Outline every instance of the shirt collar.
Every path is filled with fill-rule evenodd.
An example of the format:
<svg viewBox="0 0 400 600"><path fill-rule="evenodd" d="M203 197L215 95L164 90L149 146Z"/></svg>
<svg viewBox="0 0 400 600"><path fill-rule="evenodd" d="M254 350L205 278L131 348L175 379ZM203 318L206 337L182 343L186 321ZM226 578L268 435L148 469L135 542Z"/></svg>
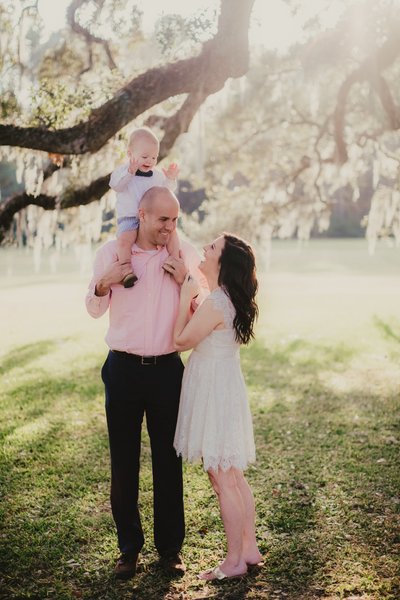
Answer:
<svg viewBox="0 0 400 600"><path fill-rule="evenodd" d="M141 248L135 243L132 247L132 254L152 253L156 253L161 251L167 247L163 245L158 245L155 249L149 250L145 250Z"/></svg>

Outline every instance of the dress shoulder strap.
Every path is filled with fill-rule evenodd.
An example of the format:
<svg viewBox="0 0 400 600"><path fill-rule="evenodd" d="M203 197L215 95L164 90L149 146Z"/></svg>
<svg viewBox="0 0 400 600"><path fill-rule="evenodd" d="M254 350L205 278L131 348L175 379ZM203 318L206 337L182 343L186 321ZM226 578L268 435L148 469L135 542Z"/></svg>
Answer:
<svg viewBox="0 0 400 600"><path fill-rule="evenodd" d="M228 328L232 327L234 318L236 313L233 305L227 293L221 288L217 288L212 291L209 297L213 302L214 308L221 311L223 313L225 325Z"/></svg>

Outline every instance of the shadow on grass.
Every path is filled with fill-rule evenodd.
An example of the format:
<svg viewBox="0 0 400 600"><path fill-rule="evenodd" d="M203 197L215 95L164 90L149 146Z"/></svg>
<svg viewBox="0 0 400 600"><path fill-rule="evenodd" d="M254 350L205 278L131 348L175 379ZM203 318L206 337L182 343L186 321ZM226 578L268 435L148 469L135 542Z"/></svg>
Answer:
<svg viewBox="0 0 400 600"><path fill-rule="evenodd" d="M304 376L315 376L322 370L328 369L334 371L342 370L356 354L357 350L344 344L330 345L317 344L301 339L296 339L286 344L282 343L278 348L271 349L257 342L248 347L243 349L241 355L242 367L249 385L253 385L272 388L292 388L294 384Z"/></svg>
<svg viewBox="0 0 400 600"><path fill-rule="evenodd" d="M18 428L33 425L33 420L46 419L51 423L58 409L62 411L62 403L73 396L93 398L103 391L97 370L90 369L86 371L80 371L69 377L55 377L49 376L44 372L34 372L34 378L17 384L9 390L2 400L3 427L0 431L0 439L4 439L14 434L18 436ZM30 437L26 434L25 443L29 445ZM60 420L64 419L61 411L57 416Z"/></svg>
<svg viewBox="0 0 400 600"><path fill-rule="evenodd" d="M133 600L161 600L165 598L171 597L170 594L173 593L175 583L180 581L179 578L170 577L162 572L157 566L157 560L154 560L146 567L142 573L139 571L138 577L133 582L132 593L129 597Z"/></svg>
<svg viewBox="0 0 400 600"><path fill-rule="evenodd" d="M329 347L296 339L274 352L257 343L243 351L243 368L255 408L254 421L258 453L257 466L249 471L249 479L256 496L261 549L266 556L266 563L262 570L246 578L209 586L208 596L200 590L189 564L199 561L199 519L209 525L201 540L201 552L214 559L217 541L222 547L223 531L219 517L210 511L209 489L202 493L204 473L190 469L187 509L190 513L185 552L189 572L182 581L168 580L155 567L156 552L152 547L151 465L146 440L142 457L141 507L147 543L142 555L142 569L133 581L120 584L112 579L113 562L117 556L115 534L108 501L109 462L100 367L71 373L70 377L45 377L16 387L8 404L9 418L29 425L38 417L49 421L50 427L35 437L19 439L15 452L3 462L5 536L1 538L4 588L8 598L55 597L61 600L74 598L152 600L196 597L223 600L241 600L245 598L274 598L280 589L287 600L315 598L319 596L373 593L372 585L379 584L381 556L390 556L396 543L393 511L396 492L395 455L398 449L392 438L394 407L391 400L369 390L346 392L333 391L320 377L321 372L343 372L349 365L355 351L345 346ZM365 579L350 580L353 573L336 574L330 565L340 564L347 560L344 569L367 563ZM376 597L388 599L390 595L378 590ZM328 589L333 581L343 588Z"/></svg>
<svg viewBox="0 0 400 600"><path fill-rule="evenodd" d="M116 538L109 505L109 454L104 412L103 390L99 368L79 371L72 377L45 377L42 373L40 381L28 381L12 389L7 413L8 419L16 421L11 429L7 426L0 474L6 510L1 516L8 535L1 538L1 569L8 598L46 597L51 592L59 599L84 595L88 598L119 598L119 583L112 579L113 563L117 555ZM135 588L147 598L161 598L160 593L168 595L172 582L150 566L135 581ZM152 503L147 502L142 511L146 540L152 540ZM151 470L148 448L145 448L141 479L151 487ZM47 425L38 431L35 426L39 422ZM148 490L142 488L142 498L147 496ZM23 417L22 425L18 418L22 411ZM102 548L99 556L92 558Z"/></svg>
<svg viewBox="0 0 400 600"><path fill-rule="evenodd" d="M381 557L390 555L397 542L393 523L382 536L382 521L388 522L395 509L393 502L399 482L396 468L399 458L394 432L397 399L365 388L349 392L332 389L320 376L322 372L341 373L348 367L355 350L345 346L329 347L313 345L300 339L275 352L255 344L243 352L244 371L251 388L256 412L254 420L258 453L258 465L249 475L256 490L257 511L268 531L267 542L261 540L262 547L269 550L264 579L275 589L283 590L293 598L307 598L330 593L324 590L327 565L344 560L364 563L364 576L345 575L356 582L337 583L341 594L377 592L384 599L388 589L395 589L379 575L385 567ZM342 553L345 546L353 548L349 558ZM259 492L267 488L267 496ZM373 591L373 586L382 587Z"/></svg>
<svg viewBox="0 0 400 600"><path fill-rule="evenodd" d="M49 340L41 340L41 341L16 348L11 351L2 358L0 364L0 375L13 369L27 366L30 363L40 357L50 353L52 349L58 345L59 341Z"/></svg>

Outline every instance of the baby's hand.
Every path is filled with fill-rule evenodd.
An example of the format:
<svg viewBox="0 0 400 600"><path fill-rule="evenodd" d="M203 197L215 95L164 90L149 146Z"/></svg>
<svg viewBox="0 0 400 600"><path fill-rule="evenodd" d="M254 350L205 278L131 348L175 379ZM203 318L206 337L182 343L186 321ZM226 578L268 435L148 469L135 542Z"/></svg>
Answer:
<svg viewBox="0 0 400 600"><path fill-rule="evenodd" d="M139 160L134 157L131 157L129 163L128 171L129 173L134 175L136 172L138 168L139 164Z"/></svg>
<svg viewBox="0 0 400 600"><path fill-rule="evenodd" d="M162 169L164 174L168 179L172 180L176 180L179 172L179 168L177 164L175 163L171 163L168 167L167 169Z"/></svg>

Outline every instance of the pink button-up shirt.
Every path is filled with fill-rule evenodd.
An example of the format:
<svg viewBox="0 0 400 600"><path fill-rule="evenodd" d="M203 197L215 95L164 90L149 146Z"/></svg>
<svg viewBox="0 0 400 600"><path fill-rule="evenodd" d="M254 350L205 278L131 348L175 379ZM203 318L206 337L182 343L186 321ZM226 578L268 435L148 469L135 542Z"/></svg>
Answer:
<svg viewBox="0 0 400 600"><path fill-rule="evenodd" d="M101 317L109 308L109 327L105 340L110 349L146 356L167 354L174 351L173 330L179 306L180 287L171 276L161 268L169 254L165 246L155 250L143 250L134 244L132 251L132 266L139 279L132 288L126 289L120 284L111 286L110 294L101 297L95 296L95 286L110 264L117 260L116 241L112 240L99 249L96 255L93 275L86 298L86 306L90 315L95 318ZM194 248L185 242L181 242L182 255L186 265L193 276L198 279L203 287L207 286L206 280L198 269L200 258Z"/></svg>

